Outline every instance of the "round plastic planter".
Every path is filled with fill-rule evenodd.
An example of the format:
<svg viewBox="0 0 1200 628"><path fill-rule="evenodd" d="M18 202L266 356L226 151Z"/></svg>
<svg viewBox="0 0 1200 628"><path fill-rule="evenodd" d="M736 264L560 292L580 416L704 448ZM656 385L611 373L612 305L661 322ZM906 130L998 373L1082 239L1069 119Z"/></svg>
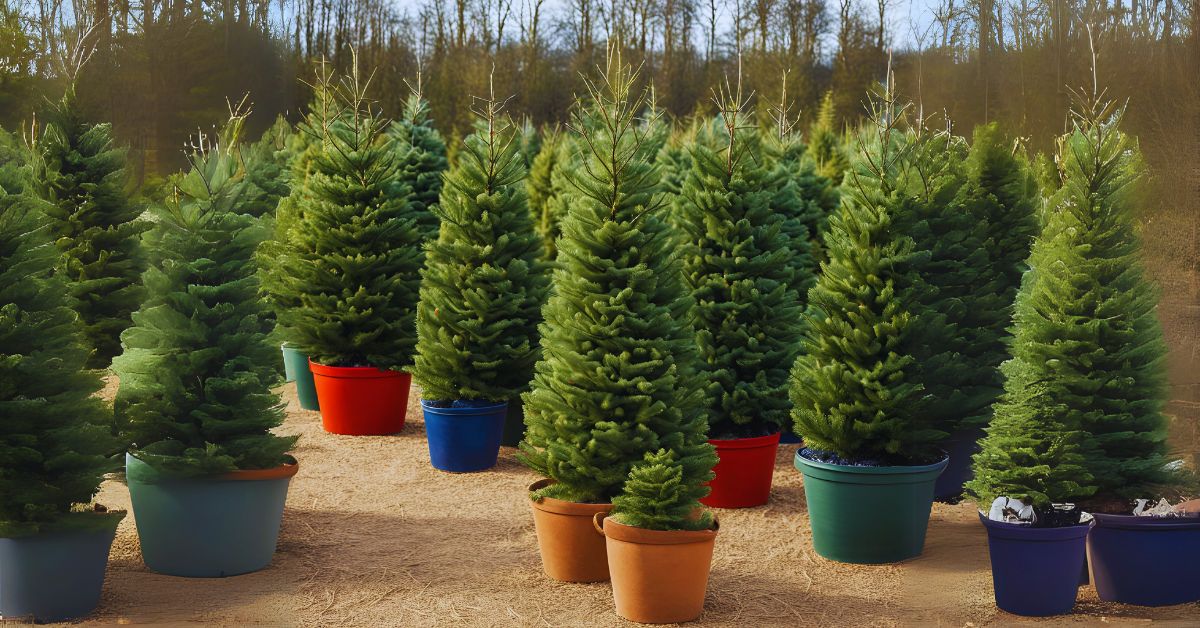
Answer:
<svg viewBox="0 0 1200 628"><path fill-rule="evenodd" d="M435 407L422 399L422 406L431 461L436 469L451 472L472 472L488 469L496 465L508 405L507 402L473 407Z"/></svg>
<svg viewBox="0 0 1200 628"><path fill-rule="evenodd" d="M1068 613L1074 608L1085 557L1085 543L1089 528L1088 524L1054 528L1038 528L990 520L981 512L980 519L987 530L995 600L1001 610L1023 616L1048 616Z"/></svg>
<svg viewBox="0 0 1200 628"><path fill-rule="evenodd" d="M776 433L767 436L725 440L709 440L715 446L719 461L713 470L716 477L709 483L711 493L700 501L705 505L717 508L743 508L759 506L767 503L772 482L775 459L781 435Z"/></svg>
<svg viewBox="0 0 1200 628"><path fill-rule="evenodd" d="M101 518L85 528L59 530L12 538L0 538L0 615L6 619L28 620L32 622L62 622L81 617L91 612L99 602L110 549L119 523L124 516L123 512L85 515Z"/></svg>
<svg viewBox="0 0 1200 628"><path fill-rule="evenodd" d="M1087 537L1087 550L1093 580L1100 600L1144 606L1174 605L1200 601L1200 518L1162 518L1125 515L1094 514L1096 522Z"/></svg>
<svg viewBox="0 0 1200 628"><path fill-rule="evenodd" d="M947 453L949 457L946 469L938 477L935 484L934 495L936 499L951 499L961 497L963 490L963 485L972 478L972 458L978 450L978 442L985 434L983 428L972 426L955 431L946 439L942 442L941 446Z"/></svg>
<svg viewBox="0 0 1200 628"><path fill-rule="evenodd" d="M595 529L605 540L617 615L634 622L659 624L687 622L698 617L702 612L718 524L715 520L712 529L695 531L658 531L624 525L610 518L604 513L595 513L593 520Z"/></svg>
<svg viewBox="0 0 1200 628"><path fill-rule="evenodd" d="M501 445L508 447L517 447L524 437L525 430L523 404L519 398L509 401L505 420L503 434L501 440Z"/></svg>
<svg viewBox="0 0 1200 628"><path fill-rule="evenodd" d="M316 411L320 409L313 376L309 364L308 357L297 349L285 343L282 346L285 369L285 375L288 382L295 382L299 404L302 409Z"/></svg>
<svg viewBox="0 0 1200 628"><path fill-rule="evenodd" d="M604 537L597 535L594 529L593 518L596 513L607 514L612 508L612 504L585 504L548 498L531 501L537 539L545 573L553 579L564 582L597 582L609 580L609 571ZM553 479L542 479L530 485L528 490L532 492L553 484Z"/></svg>
<svg viewBox="0 0 1200 628"><path fill-rule="evenodd" d="M343 435L384 435L397 433L403 429L411 382L411 374L372 367L335 367L320 365L310 360L309 364L314 376L317 394L320 401L323 428L328 432Z"/></svg>
<svg viewBox="0 0 1200 628"><path fill-rule="evenodd" d="M807 505L813 537L814 550L825 558L845 563L874 564L896 562L917 556L922 552L933 498L934 481L948 463L946 459L930 465L918 466L864 467L831 464L810 460L797 451L794 464L803 474Z"/></svg>
<svg viewBox="0 0 1200 628"><path fill-rule="evenodd" d="M144 561L151 570L163 574L188 577L223 577L252 572L265 568L273 558L290 480L298 470L298 464L286 464L274 469L242 471L207 477L176 477L160 473L128 453L126 459L127 481Z"/></svg>

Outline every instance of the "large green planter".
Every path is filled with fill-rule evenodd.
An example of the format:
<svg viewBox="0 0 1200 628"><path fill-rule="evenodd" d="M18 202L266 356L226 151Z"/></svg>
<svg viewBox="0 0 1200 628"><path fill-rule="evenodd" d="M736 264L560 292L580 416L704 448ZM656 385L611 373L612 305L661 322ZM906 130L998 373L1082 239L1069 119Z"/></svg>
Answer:
<svg viewBox="0 0 1200 628"><path fill-rule="evenodd" d="M285 376L288 381L295 381L299 403L302 409L316 411L320 410L314 379L309 363L308 356L285 342L282 346L282 350L285 367Z"/></svg>
<svg viewBox="0 0 1200 628"><path fill-rule="evenodd" d="M926 466L858 467L825 463L805 458L802 450L795 455L795 466L802 472L814 547L818 554L828 559L846 563L875 564L896 562L918 556L923 549L936 479L947 465L948 459Z"/></svg>
<svg viewBox="0 0 1200 628"><path fill-rule="evenodd" d="M268 566L274 554L290 480L296 473L298 464L286 464L274 469L239 471L214 476L180 477L162 473L133 456L126 454L127 481L144 561L152 571L169 575L191 577L226 577L256 571Z"/></svg>

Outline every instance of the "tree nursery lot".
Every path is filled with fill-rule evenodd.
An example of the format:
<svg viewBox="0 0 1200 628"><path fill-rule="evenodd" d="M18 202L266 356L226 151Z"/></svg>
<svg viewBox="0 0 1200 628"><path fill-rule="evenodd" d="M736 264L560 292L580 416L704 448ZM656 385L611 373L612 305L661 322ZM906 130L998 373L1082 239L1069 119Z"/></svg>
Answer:
<svg viewBox="0 0 1200 628"><path fill-rule="evenodd" d="M350 438L322 431L318 412L300 411L292 384L283 389L289 413L281 432L301 435L295 454L301 468L290 489L277 553L269 569L224 579L189 579L153 574L141 560L132 514L122 522L112 553L100 607L82 624L336 626L633 626L614 614L609 583L569 584L554 582L543 574L525 488L538 477L515 460L513 449L503 449L498 466L484 473L448 474L431 467L419 407L419 389L412 390L406 428L395 436ZM934 504L924 555L908 562L875 566L840 564L820 558L812 549L801 474L792 467L796 445L780 446L769 505L760 508L717 511L721 523L703 615L693 624L710 626L885 626L1134 625L1197 626L1200 605L1147 608L1099 602L1093 587L1082 587L1073 615L1038 620L1006 614L994 607L985 533L977 518L974 503ZM120 482L108 481L97 500L111 508L130 509L128 492Z"/></svg>

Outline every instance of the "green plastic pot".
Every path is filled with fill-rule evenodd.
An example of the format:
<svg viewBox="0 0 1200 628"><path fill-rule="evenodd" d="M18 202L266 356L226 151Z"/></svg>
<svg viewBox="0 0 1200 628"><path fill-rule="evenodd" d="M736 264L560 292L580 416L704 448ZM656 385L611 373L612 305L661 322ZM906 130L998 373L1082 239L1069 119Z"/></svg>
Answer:
<svg viewBox="0 0 1200 628"><path fill-rule="evenodd" d="M306 410L319 411L320 409L313 375L310 368L308 356L289 344L283 343L282 350L287 381L295 381L300 408Z"/></svg>
<svg viewBox="0 0 1200 628"><path fill-rule="evenodd" d="M936 480L949 461L945 458L935 464L920 466L860 467L825 463L805 458L802 450L795 455L795 466L803 475L814 548L819 555L834 561L861 564L876 564L897 562L920 555L923 549Z"/></svg>

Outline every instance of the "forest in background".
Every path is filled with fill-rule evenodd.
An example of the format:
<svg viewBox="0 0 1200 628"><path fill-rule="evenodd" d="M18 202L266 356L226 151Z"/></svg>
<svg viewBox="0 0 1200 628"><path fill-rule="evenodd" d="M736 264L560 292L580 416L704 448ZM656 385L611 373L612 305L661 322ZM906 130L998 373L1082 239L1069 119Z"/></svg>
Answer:
<svg viewBox="0 0 1200 628"><path fill-rule="evenodd" d="M498 94L513 94L508 110L538 126L560 124L583 85L580 76L601 61L608 41L620 41L626 59L640 65L658 107L677 120L712 111L711 88L740 70L761 115L770 103L793 102L803 128L813 119L826 92L832 95L840 125L851 126L861 120L866 92L892 65L899 93L929 119L943 118L963 135L980 122L997 120L1021 136L1030 150L1047 153L1066 124L1072 89L1098 83L1112 99L1129 102L1125 129L1138 137L1153 175L1146 186L1144 225L1150 261L1163 292L1162 316L1173 349L1174 413L1187 419L1176 424L1177 440L1196 453L1200 447L1200 276L1195 272L1200 249L1200 0L934 0L928 21L897 19L909 8L894 0L145 0L0 0L0 127L27 130L74 77L81 106L95 120L112 122L118 139L132 147L130 158L139 183L156 179L185 165L181 149L196 129L208 129L227 118L227 102L248 93L255 110L248 124L251 139L281 114L296 122L312 94L306 84L323 58L339 73L347 70L355 53L361 66L375 69L373 96L386 114L397 115L412 85L420 84L438 128L454 142L469 127L472 97L486 93L491 75Z"/></svg>

